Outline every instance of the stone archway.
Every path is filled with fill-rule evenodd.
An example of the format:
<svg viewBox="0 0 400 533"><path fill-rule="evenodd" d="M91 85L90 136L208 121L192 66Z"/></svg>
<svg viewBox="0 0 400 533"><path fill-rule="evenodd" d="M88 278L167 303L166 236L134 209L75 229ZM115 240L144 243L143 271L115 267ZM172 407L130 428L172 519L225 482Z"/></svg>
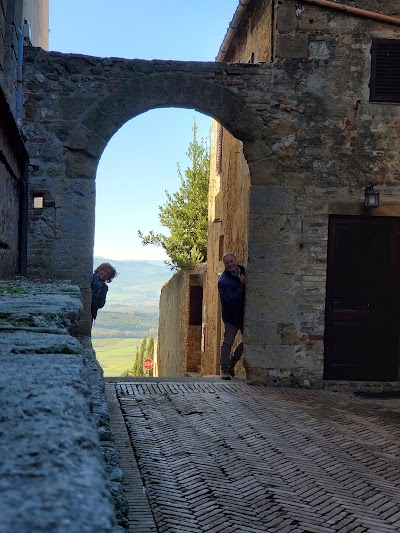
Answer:
<svg viewBox="0 0 400 533"><path fill-rule="evenodd" d="M269 88L270 69L268 65L227 65L215 63L202 63L113 59L43 52L31 52L25 74L28 89L35 86L35 99L25 99L26 119L25 129L32 163L37 164L30 177L30 196L43 196L44 206L40 212L30 209L30 229L28 251L28 267L31 274L38 272L56 278L69 279L80 286L84 299L85 315L80 324L80 333L90 334L90 290L94 237L95 207L95 179L97 166L105 146L120 127L139 114L161 107L176 107L194 109L218 120L227 130L244 143L244 149L256 183L262 181L262 166L257 163L271 154L266 133L266 114L257 110L260 104L260 83ZM243 77L248 80L243 88Z"/></svg>

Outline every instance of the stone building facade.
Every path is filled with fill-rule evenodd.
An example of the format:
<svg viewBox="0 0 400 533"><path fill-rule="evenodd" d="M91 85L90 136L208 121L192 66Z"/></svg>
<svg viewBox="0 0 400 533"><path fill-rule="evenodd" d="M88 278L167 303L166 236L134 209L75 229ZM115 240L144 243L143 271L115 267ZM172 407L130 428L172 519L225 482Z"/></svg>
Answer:
<svg viewBox="0 0 400 533"><path fill-rule="evenodd" d="M355 248L359 233L364 231L364 244L378 240L380 232L395 233L398 221L379 217L399 217L399 124L400 114L399 75L393 82L380 70L381 80L375 79L376 46L390 46L394 64L381 67L399 71L400 34L398 2L347 1L346 5L314 1L300 3L293 1L254 0L238 7L218 54L217 61L271 64L274 73L273 87L268 96L258 92L258 109L270 109L269 133L272 148L268 156L248 165L242 141L214 122L209 203L209 235L207 273L204 295L207 329L216 333L207 337L201 370L205 374L217 372L222 329L217 289L218 274L223 271L222 254L231 250L248 269L244 362L248 379L272 383L319 386L323 379L399 381L399 311L396 303L387 301L391 291L395 301L400 296L398 284L386 285L385 305L381 295L372 303L366 298L361 304L370 308L366 315L359 309L361 296L346 303L352 313L345 313L337 294L349 284L355 287L357 275L340 275L342 269L358 268L367 285L385 285L382 279L389 274L381 267L367 273L366 262L394 261L396 245L388 258L389 248L379 248L368 254ZM371 184L379 184L382 205L376 209L364 208L364 189ZM392 93L387 102L370 95L374 83L388 84L384 89ZM390 319L392 327L383 326L379 306L394 309ZM340 253L342 249L364 257L358 263ZM352 236L334 238L335 228L343 228ZM372 231L371 217L377 217L378 226ZM382 339L387 333L392 339L390 346ZM259 180L254 178L255 166L260 170ZM328 265L328 244L330 248L330 261Z"/></svg>
<svg viewBox="0 0 400 533"><path fill-rule="evenodd" d="M80 285L85 304L85 317L80 326L82 334L90 332L90 281L93 253L96 168L106 144L122 125L139 114L158 107L190 107L215 118L222 127L222 170L211 177L214 190L210 208L210 246L209 267L204 288L203 317L206 321L206 349L202 358L202 373L214 373L217 369L217 337L220 326L216 288L222 250L232 249L248 267L248 279L246 303L245 362L247 379L266 383L321 384L325 372L327 331L330 327L345 343L345 321L333 314L327 329L325 314L327 295L335 305L335 285L328 280L340 277L342 292L354 287L362 270L366 286L385 285L385 298L398 288L382 283L396 276L387 273L376 258L385 256L386 267L397 263L378 243L394 242L399 201L399 102L381 100L386 71L380 61L387 45L395 50L400 37L397 0L381 2L348 0L346 11L338 4L320 0L294 1L250 0L247 4L241 3L223 45L223 56L215 63L128 60L69 55L32 49L25 55L24 68L25 83L24 130L32 166L29 183L28 272L70 280ZM380 183L381 207L372 212L363 208L365 186ZM391 329L391 380L398 381L398 333ZM343 275L343 257L362 242L364 246L352 256L352 285ZM364 321L357 338L371 340L366 333L380 330L381 313L371 327ZM335 358L335 345L330 370L344 363ZM365 263L377 266L366 275ZM373 218L378 228L368 233ZM390 322L396 324L396 312L391 313ZM375 250L375 255L366 256L366 250ZM361 264L355 260L365 254Z"/></svg>
<svg viewBox="0 0 400 533"><path fill-rule="evenodd" d="M206 265L198 265L195 269L188 271L181 271L175 274L164 286L161 291L159 309L159 320L154 375L163 377L174 376L184 376L193 373L200 374L203 351L203 345L205 333L202 327L203 319L203 289L206 269Z"/></svg>
<svg viewBox="0 0 400 533"><path fill-rule="evenodd" d="M48 0L35 1L35 10L28 2L0 0L0 188L1 192L0 209L0 278L6 278L19 273L26 273L27 264L26 249L27 217L27 189L28 155L21 132L21 123L23 115L23 85L22 70L24 47L31 43L31 39L39 46L47 49L48 37ZM39 33L39 20L41 20Z"/></svg>

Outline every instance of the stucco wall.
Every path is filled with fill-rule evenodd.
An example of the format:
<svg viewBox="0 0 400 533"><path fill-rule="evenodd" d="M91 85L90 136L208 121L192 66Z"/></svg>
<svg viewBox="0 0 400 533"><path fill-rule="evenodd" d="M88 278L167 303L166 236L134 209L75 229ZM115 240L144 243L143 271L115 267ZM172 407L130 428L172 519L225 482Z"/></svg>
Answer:
<svg viewBox="0 0 400 533"><path fill-rule="evenodd" d="M23 17L28 23L31 29L31 37L32 45L40 47L47 50L49 45L49 0L36 0L33 2L30 0L23 0Z"/></svg>
<svg viewBox="0 0 400 533"><path fill-rule="evenodd" d="M247 12L245 17L245 21L241 24L240 31L236 32L232 45L225 56L224 61L231 62L263 62L271 60L271 43L272 9L271 0L261 0L254 3L255 7Z"/></svg>
<svg viewBox="0 0 400 533"><path fill-rule="evenodd" d="M187 273L179 272L174 275L161 289L159 309L159 319L157 345L157 368L158 376L162 377L175 376L184 376L186 372L186 358L185 349L188 323L187 316L188 305L187 302L188 297L189 277Z"/></svg>

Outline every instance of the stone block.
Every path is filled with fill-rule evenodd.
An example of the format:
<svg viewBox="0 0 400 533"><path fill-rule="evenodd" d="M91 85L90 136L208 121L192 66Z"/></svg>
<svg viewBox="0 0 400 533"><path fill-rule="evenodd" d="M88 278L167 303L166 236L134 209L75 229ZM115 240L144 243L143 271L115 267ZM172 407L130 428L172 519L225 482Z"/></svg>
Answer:
<svg viewBox="0 0 400 533"><path fill-rule="evenodd" d="M284 215L272 215L256 213L258 214L249 213L249 234L252 235L257 236L257 241L272 244L273 246L277 246L291 242L297 237L297 231L290 216Z"/></svg>
<svg viewBox="0 0 400 533"><path fill-rule="evenodd" d="M77 209L84 209L89 212L94 212L95 206L95 184L94 180L80 179L75 179L59 181L54 200L55 200L58 214L58 209L63 208L74 210Z"/></svg>
<svg viewBox="0 0 400 533"><path fill-rule="evenodd" d="M280 186L275 186L265 187L252 185L250 189L250 199L249 212L252 214L256 213L287 214L294 213L295 209L294 194L291 188Z"/></svg>
<svg viewBox="0 0 400 533"><path fill-rule="evenodd" d="M98 160L95 158L83 153L79 152L68 151L65 158L66 164L67 165L66 172L66 178L77 178L94 179L96 175Z"/></svg>
<svg viewBox="0 0 400 533"><path fill-rule="evenodd" d="M272 322L268 320L264 321L257 320L252 316L248 321L245 317L245 335L246 343L253 345L257 344L262 345L277 345L279 342L279 340L277 324Z"/></svg>
<svg viewBox="0 0 400 533"><path fill-rule="evenodd" d="M114 531L116 527L113 502L107 489L104 462L91 410L90 390L84 376L82 358L76 355L46 354L22 354L11 356L0 356L1 369L0 388L2 392L1 438L0 449L2 459L0 470L2 489L0 493L0 507L2 511L1 530L6 531L51 531L56 523L64 528L79 531ZM15 482L23 476L23 483Z"/></svg>
<svg viewBox="0 0 400 533"><path fill-rule="evenodd" d="M275 47L275 59L306 59L308 56L308 42L309 36L305 33L293 32L291 33L278 33L276 37Z"/></svg>
<svg viewBox="0 0 400 533"><path fill-rule="evenodd" d="M277 243L263 242L258 240L254 242L253 240L263 238L256 235L249 235L248 256L248 273L254 275L268 275L276 270L288 274L294 274L306 260L302 256L302 251L291 243Z"/></svg>
<svg viewBox="0 0 400 533"><path fill-rule="evenodd" d="M70 94L66 96L58 97L57 101L59 110L58 111L59 118L62 120L68 120L75 119L84 113L96 101L96 97L83 96L74 96Z"/></svg>
<svg viewBox="0 0 400 533"><path fill-rule="evenodd" d="M249 163L249 167L252 179L252 185L257 186L277 186L282 185L282 177L283 171L282 171L280 162L274 157L269 157L255 161Z"/></svg>
<svg viewBox="0 0 400 533"><path fill-rule="evenodd" d="M296 6L291 2L279 2L277 6L276 19L276 30L283 33L295 31L298 25L298 18L296 15Z"/></svg>
<svg viewBox="0 0 400 533"><path fill-rule="evenodd" d="M248 368L255 369L253 368L274 369L274 368L281 369L290 369L294 367L294 348L289 346L271 346L263 345L259 346L246 344L245 349L245 356L244 365L246 369Z"/></svg>

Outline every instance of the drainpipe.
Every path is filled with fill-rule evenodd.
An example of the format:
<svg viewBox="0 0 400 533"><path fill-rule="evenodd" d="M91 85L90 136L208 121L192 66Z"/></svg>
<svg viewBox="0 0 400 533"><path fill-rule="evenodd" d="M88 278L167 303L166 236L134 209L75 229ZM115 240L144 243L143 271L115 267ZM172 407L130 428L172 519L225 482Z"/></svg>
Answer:
<svg viewBox="0 0 400 533"><path fill-rule="evenodd" d="M22 124L23 91L23 77L22 73L23 59L23 55L24 35L21 27L18 31L18 38L17 61L17 86L16 99L17 97L16 106L16 120L19 128L21 128Z"/></svg>
<svg viewBox="0 0 400 533"><path fill-rule="evenodd" d="M252 0L240 0L239 6L237 8L233 18L230 24L224 39L215 60L218 62L222 62L223 61L228 50L234 35L242 19L243 15L246 10L248 5Z"/></svg>
<svg viewBox="0 0 400 533"><path fill-rule="evenodd" d="M327 0L300 0L305 3L306 3L334 9L346 12L354 15L363 17L378 21L396 25L400 27L400 18L398 17L386 15L353 7Z"/></svg>
<svg viewBox="0 0 400 533"><path fill-rule="evenodd" d="M24 166L22 179L18 183L19 211L18 231L19 235L18 258L18 271L19 275L26 276L27 274L27 242L28 220L28 162L26 161Z"/></svg>

